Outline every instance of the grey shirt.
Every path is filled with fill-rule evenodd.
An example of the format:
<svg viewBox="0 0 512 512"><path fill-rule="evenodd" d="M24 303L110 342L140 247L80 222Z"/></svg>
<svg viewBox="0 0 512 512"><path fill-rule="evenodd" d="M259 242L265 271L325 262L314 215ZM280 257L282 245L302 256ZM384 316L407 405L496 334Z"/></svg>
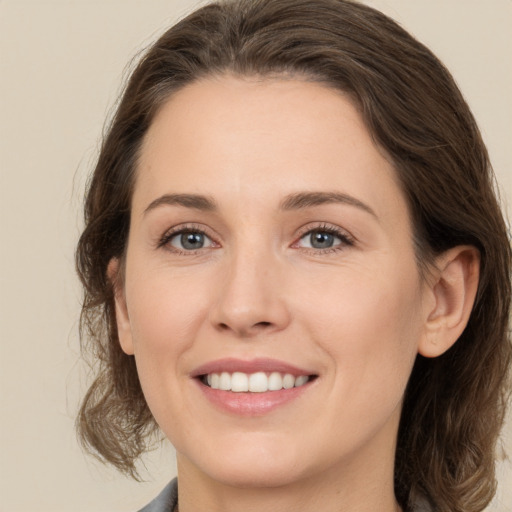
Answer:
<svg viewBox="0 0 512 512"><path fill-rule="evenodd" d="M173 512L177 504L178 497L177 484L177 479L175 478L166 486L156 498L143 508L138 511L140 512Z"/></svg>

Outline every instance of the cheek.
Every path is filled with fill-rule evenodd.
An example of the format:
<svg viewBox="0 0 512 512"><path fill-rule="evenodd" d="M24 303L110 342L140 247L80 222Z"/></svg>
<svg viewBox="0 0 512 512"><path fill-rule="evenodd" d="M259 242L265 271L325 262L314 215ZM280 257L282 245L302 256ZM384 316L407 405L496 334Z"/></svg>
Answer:
<svg viewBox="0 0 512 512"><path fill-rule="evenodd" d="M130 319L135 359L140 382L147 403L158 424L162 426L167 434L179 426L176 422L185 406L181 389L184 380L188 380L183 363L191 351L207 310L207 290L200 286L200 281L181 280L167 269L154 269L143 269L139 273L133 272L131 282L127 282L128 311Z"/></svg>
<svg viewBox="0 0 512 512"><path fill-rule="evenodd" d="M371 396L389 393L401 395L408 379L417 351L418 342L422 331L420 286L415 263L401 264L397 261L389 263L384 271L384 265L370 268L361 267L345 272L333 272L324 283L315 280L320 286L310 287L310 299L297 316L308 320L308 329L311 335L328 355L338 371L343 387L350 387L351 393L361 396L368 392Z"/></svg>
<svg viewBox="0 0 512 512"><path fill-rule="evenodd" d="M168 270L156 269L138 273L127 285L128 308L135 355L140 376L142 383L149 374L152 381L159 378L175 374L172 370L177 370L180 358L193 344L197 333L208 311L208 291L201 283L202 279L183 279Z"/></svg>

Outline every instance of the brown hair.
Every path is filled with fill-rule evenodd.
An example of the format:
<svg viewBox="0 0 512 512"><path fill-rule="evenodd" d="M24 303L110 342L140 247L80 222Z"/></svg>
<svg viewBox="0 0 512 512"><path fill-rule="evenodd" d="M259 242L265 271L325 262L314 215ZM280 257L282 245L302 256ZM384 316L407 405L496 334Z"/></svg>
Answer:
<svg viewBox="0 0 512 512"><path fill-rule="evenodd" d="M135 459L146 449L147 438L157 428L141 392L133 356L123 354L117 338L112 284L106 276L109 260L124 255L129 227L130 204L139 149L145 134L160 106L173 92L205 76L229 72L240 75L299 75L350 94L375 140L393 160L412 214L419 269L424 269L433 256L459 244L471 244L481 253L481 274L477 298L468 325L457 343L442 356L431 360L418 356L406 391L398 437L395 470L395 490L398 501L406 509L412 496L423 493L439 511L483 511L495 492L494 466L496 442L502 425L510 387L509 370L512 354L508 328L511 291L511 251L506 228L494 191L494 180L488 155L473 116L449 73L430 51L382 13L363 5L346 0L242 0L213 3L197 10L166 32L148 51L133 72L104 141L85 201L85 227L76 252L77 269L85 290L81 321L83 351L90 351L97 367L96 378L84 399L77 423L80 439L94 454L136 477Z"/></svg>

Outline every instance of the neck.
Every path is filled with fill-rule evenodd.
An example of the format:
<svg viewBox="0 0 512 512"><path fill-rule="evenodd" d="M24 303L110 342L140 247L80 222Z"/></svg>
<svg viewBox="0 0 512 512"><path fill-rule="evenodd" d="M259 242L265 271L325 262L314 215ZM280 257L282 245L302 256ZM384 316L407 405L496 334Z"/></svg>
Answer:
<svg viewBox="0 0 512 512"><path fill-rule="evenodd" d="M372 464L359 464L355 461L341 468L337 467L318 473L314 476L275 486L235 486L212 479L200 471L192 464L178 454L179 496L179 512L195 512L199 510L207 510L211 512L257 512L271 510L277 512L319 512L376 512L397 512L401 510L396 501L394 494L393 465L384 468L380 461L376 461Z"/></svg>

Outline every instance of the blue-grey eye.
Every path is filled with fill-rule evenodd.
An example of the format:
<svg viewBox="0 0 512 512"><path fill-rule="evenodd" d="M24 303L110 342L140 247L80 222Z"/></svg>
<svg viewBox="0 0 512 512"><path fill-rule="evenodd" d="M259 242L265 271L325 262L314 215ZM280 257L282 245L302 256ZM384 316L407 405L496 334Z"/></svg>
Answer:
<svg viewBox="0 0 512 512"><path fill-rule="evenodd" d="M185 232L178 233L171 238L170 243L171 246L181 250L189 251L196 250L212 246L212 240L203 233L195 231L187 231Z"/></svg>
<svg viewBox="0 0 512 512"><path fill-rule="evenodd" d="M335 237L331 233L321 232L314 232L310 234L310 243L313 248L323 249L332 247L334 243Z"/></svg>
<svg viewBox="0 0 512 512"><path fill-rule="evenodd" d="M317 249L328 249L340 245L343 241L342 237L338 236L335 234L325 230L312 230L304 235L301 239L301 246L303 247Z"/></svg>

